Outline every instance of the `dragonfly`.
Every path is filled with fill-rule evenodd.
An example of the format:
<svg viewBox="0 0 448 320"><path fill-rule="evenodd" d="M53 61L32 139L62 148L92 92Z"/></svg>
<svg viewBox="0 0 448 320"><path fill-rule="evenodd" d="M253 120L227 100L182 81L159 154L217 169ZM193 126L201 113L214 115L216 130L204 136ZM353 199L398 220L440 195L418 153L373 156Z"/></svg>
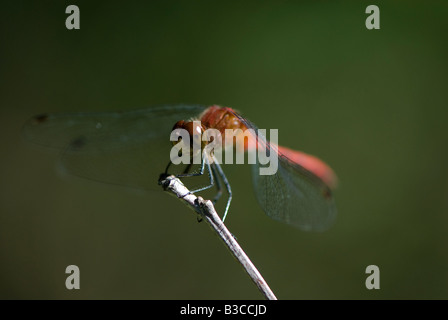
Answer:
<svg viewBox="0 0 448 320"><path fill-rule="evenodd" d="M232 108L216 106L190 105L165 105L129 111L103 112L52 113L37 115L28 120L23 127L23 134L27 140L40 145L61 150L60 167L66 172L88 179L146 190L161 190L157 182L161 173L168 174L172 167L169 157L173 145L168 138L174 128L183 128L191 133L193 120L201 120L201 129L214 128L223 133L225 129L251 129L257 134L253 137L266 149L278 156L278 169L274 174L260 175L261 163L252 164L252 180L255 193L259 205L270 218L306 231L324 231L333 224L337 212L333 192L337 184L337 177L329 166L317 157L298 151L272 144L261 134L255 125ZM232 193L229 181L218 161L213 161L208 156L202 158L199 169L192 170L191 164L175 175L180 178L208 175L209 181L206 186L195 189L192 193L201 191L216 185L217 191L214 202L219 201L225 185L228 196L223 220L225 219L232 199Z"/></svg>

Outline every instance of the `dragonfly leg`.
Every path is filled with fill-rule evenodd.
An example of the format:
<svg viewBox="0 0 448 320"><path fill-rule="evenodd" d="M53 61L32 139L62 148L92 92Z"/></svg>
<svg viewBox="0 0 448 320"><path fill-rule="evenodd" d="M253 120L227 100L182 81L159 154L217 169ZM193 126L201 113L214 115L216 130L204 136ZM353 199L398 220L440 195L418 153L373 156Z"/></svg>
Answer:
<svg viewBox="0 0 448 320"><path fill-rule="evenodd" d="M189 176L188 173L191 169L192 165L192 163L189 163L183 172L183 174ZM170 167L173 164L171 163L173 162L169 161L167 166L166 167L164 174L167 176L168 175L168 171Z"/></svg>
<svg viewBox="0 0 448 320"><path fill-rule="evenodd" d="M230 185L224 173L224 172L218 162L214 159L214 168L216 168L218 174L222 180L225 186L229 196L228 197L228 198L225 210L222 220L224 222L228 212L232 198L232 193ZM218 199L220 197L220 195L218 196L217 194Z"/></svg>
<svg viewBox="0 0 448 320"><path fill-rule="evenodd" d="M166 165L165 173L164 173L167 177L169 168L170 167L172 163L173 162L169 161L167 167Z"/></svg>
<svg viewBox="0 0 448 320"><path fill-rule="evenodd" d="M185 169L183 173L184 174L188 174L192 167L192 163L189 163Z"/></svg>
<svg viewBox="0 0 448 320"><path fill-rule="evenodd" d="M196 176L200 176L204 174L205 168L207 168L209 179L209 185L191 191L183 196L184 197L190 194L193 194L210 188L214 186L216 180L217 192L213 200L214 205L221 198L223 191L222 185L219 179L222 179L222 181L225 186L228 193L228 199L226 205L224 214L222 220L224 222L228 212L232 198L232 193L230 185L221 167L215 158L211 166L210 161L205 149L204 148L201 164L201 168L199 172L195 173L187 173L191 169L191 165L187 166L183 174L176 175L177 178L182 178ZM169 163L166 172L170 165Z"/></svg>
<svg viewBox="0 0 448 320"><path fill-rule="evenodd" d="M223 192L221 183L219 177L216 172L215 164L213 164L211 165L212 173L216 182L217 192L212 202L213 202L214 206L221 197Z"/></svg>
<svg viewBox="0 0 448 320"><path fill-rule="evenodd" d="M210 165L210 162L205 150L204 148L203 155L201 162L201 167L200 172L196 173L185 173L177 175L175 176L178 178L183 178L187 177L200 176L204 174L205 168L206 166L207 168L209 180L209 185L191 191L185 195L184 196L205 190L210 188L214 186L214 180L212 172ZM190 169L188 166L186 171Z"/></svg>

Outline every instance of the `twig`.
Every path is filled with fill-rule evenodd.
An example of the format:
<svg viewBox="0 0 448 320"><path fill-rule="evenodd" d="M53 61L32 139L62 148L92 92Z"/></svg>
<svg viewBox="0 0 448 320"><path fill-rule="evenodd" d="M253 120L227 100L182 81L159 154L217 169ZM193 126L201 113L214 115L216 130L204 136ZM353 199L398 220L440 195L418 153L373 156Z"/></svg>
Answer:
<svg viewBox="0 0 448 320"><path fill-rule="evenodd" d="M179 179L173 176L166 176L162 175L159 180L159 183L163 186L166 191L169 191L185 202L186 204L202 217L219 236L234 256L239 262L262 293L267 300L278 300L262 276L233 236L226 227L216 212L215 208L210 200L205 200L190 193L189 191Z"/></svg>

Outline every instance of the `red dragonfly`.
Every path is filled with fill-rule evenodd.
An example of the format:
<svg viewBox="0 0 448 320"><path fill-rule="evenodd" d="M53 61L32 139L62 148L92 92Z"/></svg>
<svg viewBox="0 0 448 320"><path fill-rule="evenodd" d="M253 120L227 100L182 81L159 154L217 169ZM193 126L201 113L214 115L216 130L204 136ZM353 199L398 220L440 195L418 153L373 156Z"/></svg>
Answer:
<svg viewBox="0 0 448 320"><path fill-rule="evenodd" d="M256 126L232 109L216 106L207 107L196 105L174 105L122 112L41 114L28 120L23 129L25 137L38 144L62 150L61 163L63 169L70 173L89 179L143 189L160 189L157 180L169 158L172 144L168 141L173 128L184 128L191 133L193 120L197 119L201 121L202 131L213 127L225 135L224 129L251 129L258 132ZM331 168L317 158L302 152L270 144L264 137L257 133L255 138L263 143L263 147L278 154L278 171L272 175L259 175L259 163L252 165L253 183L258 202L269 217L286 223L303 230L325 230L332 224L336 215L336 208L332 192L336 185L337 179ZM204 158L200 170L191 172L191 165L178 175L179 178L203 175L207 168L210 183L191 192L199 192L216 184L218 191L214 201L218 200L222 193L221 181L225 186L229 195L223 219L226 217L232 197L230 185L219 163ZM170 162L164 171L168 175L171 164Z"/></svg>

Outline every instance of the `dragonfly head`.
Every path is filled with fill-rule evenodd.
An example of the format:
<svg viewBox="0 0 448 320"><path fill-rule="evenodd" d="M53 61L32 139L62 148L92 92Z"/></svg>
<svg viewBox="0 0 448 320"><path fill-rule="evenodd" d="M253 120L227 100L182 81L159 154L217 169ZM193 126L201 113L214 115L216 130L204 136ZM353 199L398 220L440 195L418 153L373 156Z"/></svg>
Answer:
<svg viewBox="0 0 448 320"><path fill-rule="evenodd" d="M202 125L200 121L190 121L180 120L174 125L173 130L174 134L179 138L171 142L175 145L181 143L189 147L192 155L193 155L193 152L202 151L205 147L208 141L202 141L202 136L205 130L204 126ZM175 130L178 129L184 129L183 133L185 134L185 130L188 135L187 141L184 141L183 138L182 130Z"/></svg>

